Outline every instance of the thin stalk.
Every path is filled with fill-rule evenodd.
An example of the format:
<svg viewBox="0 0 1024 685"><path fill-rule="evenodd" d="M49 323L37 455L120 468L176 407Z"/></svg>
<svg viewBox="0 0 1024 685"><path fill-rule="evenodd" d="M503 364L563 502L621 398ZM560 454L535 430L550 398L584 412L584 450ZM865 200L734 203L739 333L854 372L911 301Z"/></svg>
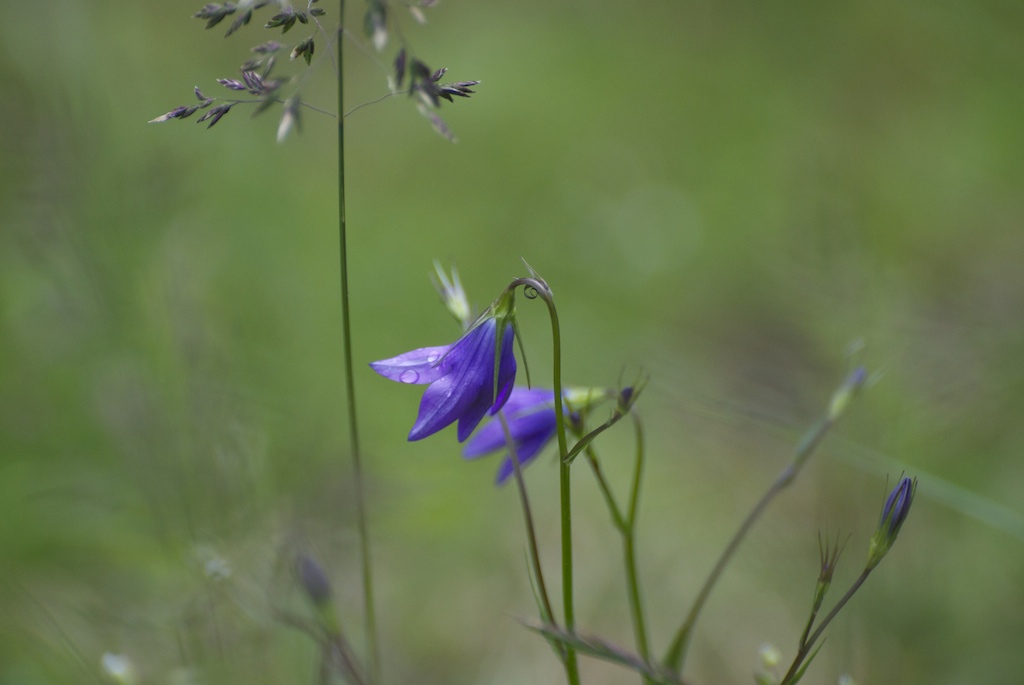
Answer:
<svg viewBox="0 0 1024 685"><path fill-rule="evenodd" d="M816 620L818 612L818 608L813 608L799 642L800 648L802 648L807 642L808 638Z"/></svg>
<svg viewBox="0 0 1024 685"><path fill-rule="evenodd" d="M825 629L866 580L872 569L866 567L857 579L833 608L810 637L802 641L797 654L790 668L779 685L788 685L798 672L803 661L811 651L814 645L821 636Z"/></svg>
<svg viewBox="0 0 1024 685"><path fill-rule="evenodd" d="M645 622L641 601L635 554L635 538L631 528L629 532L623 536L624 560L627 579L627 588L636 644L639 655L645 662L649 662L649 649L647 641ZM646 677L644 682L650 682Z"/></svg>
<svg viewBox="0 0 1024 685"><path fill-rule="evenodd" d="M594 475L613 521L614 526L620 533L625 534L629 528L629 523L628 519L624 517L609 486L601 468L594 449L591 445L587 445L584 453Z"/></svg>
<svg viewBox="0 0 1024 685"><path fill-rule="evenodd" d="M629 604L638 654L645 662L649 662L649 648L647 638L646 626L641 599L635 552L635 530L636 512L639 493L639 483L642 471L643 457L642 434L637 420L638 447L636 464L634 468L634 478L630 494L630 504L627 515L623 515L605 478L592 445L588 445L584 452L591 467L617 530L621 534L627 587L627 597ZM645 684L653 682L643 674Z"/></svg>
<svg viewBox="0 0 1024 685"><path fill-rule="evenodd" d="M569 633L574 633L575 628L573 584L573 560L570 465L565 461L568 455L568 448L562 395L560 326L551 291L545 285L537 290L542 296L548 308L551 323L553 356L553 386L559 456L560 510L561 532L563 608L565 628ZM570 685L579 685L580 681L576 649L566 644L565 651L565 666L567 678Z"/></svg>
<svg viewBox="0 0 1024 685"><path fill-rule="evenodd" d="M631 525L635 526L639 497L641 479L643 467L645 450L644 435L641 423L639 417L634 413L630 413L633 418L636 436L636 444L637 454L635 462L633 483L630 495L629 518Z"/></svg>
<svg viewBox="0 0 1024 685"><path fill-rule="evenodd" d="M330 664L330 657L337 657L336 664L345 681L353 685L367 685L367 681L360 672L358 660L335 620L333 628L321 621L313 623L304 618L284 610L275 608L273 612L276 619L308 635L320 645L323 651L320 674L318 680L322 683L330 682L329 674L326 669Z"/></svg>
<svg viewBox="0 0 1024 685"><path fill-rule="evenodd" d="M570 465L560 462L559 468L562 545L562 580L564 621L566 629L570 632L575 632L575 626L573 588L573 568L571 506ZM570 685L576 685L580 683L576 650L566 645L565 664L567 679ZM563 456L568 452L562 451Z"/></svg>
<svg viewBox="0 0 1024 685"><path fill-rule="evenodd" d="M498 415L513 466L513 471L517 486L527 534L529 553L542 607L542 618L546 625L554 625L555 618L547 591L540 560L535 530L529 501L522 474L521 466L512 436L503 411L499 411Z"/></svg>
<svg viewBox="0 0 1024 685"><path fill-rule="evenodd" d="M792 462L786 466L745 519L728 544L705 581L682 625L677 632L665 658L665 666L677 675L681 673L687 650L694 626L704 605L734 554L747 534L774 498L793 481L800 469L833 424L830 417L822 420L806 434L798 446Z"/></svg>
<svg viewBox="0 0 1024 685"><path fill-rule="evenodd" d="M340 635L336 635L330 645L338 658L340 671L345 675L345 679L354 685L362 685L366 682L360 674L358 667L358 662L346 640Z"/></svg>
<svg viewBox="0 0 1024 685"><path fill-rule="evenodd" d="M638 576L635 551L636 535L636 520L644 458L644 445L642 428L639 418L634 414L634 423L636 431L636 443L637 447L632 486L628 511L628 532L624 532L624 553L631 610L634 624L634 629L638 652L645 661L649 661L649 650Z"/></svg>
<svg viewBox="0 0 1024 685"><path fill-rule="evenodd" d="M353 476L354 496L361 558L366 640L369 662L368 682L372 685L378 681L379 669L379 656L373 595L372 569L356 409L357 407L354 380L348 275L345 178L345 117L339 114L344 111L344 76L342 43L345 0L339 0L339 22L336 37L337 62L338 134L338 187L340 287L343 331L343 350L348 410L348 419Z"/></svg>

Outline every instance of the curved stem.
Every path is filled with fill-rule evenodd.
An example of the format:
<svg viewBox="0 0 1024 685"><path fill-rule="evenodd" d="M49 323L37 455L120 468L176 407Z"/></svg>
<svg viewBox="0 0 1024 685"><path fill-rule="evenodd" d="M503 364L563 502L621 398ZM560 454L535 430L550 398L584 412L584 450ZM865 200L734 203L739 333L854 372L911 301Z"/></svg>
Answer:
<svg viewBox="0 0 1024 685"><path fill-rule="evenodd" d="M566 461L568 449L562 394L560 326L551 291L540 278L520 279L520 283L536 290L547 306L551 323L553 356L553 385L557 435L559 450L559 469L563 608L565 629L572 634L575 629L573 584L573 560L570 465ZM565 667L568 682L572 685L580 685L576 648L565 645Z"/></svg>
<svg viewBox="0 0 1024 685"><path fill-rule="evenodd" d="M343 332L343 350L348 410L348 421L353 474L354 496L361 558L366 639L369 656L368 682L372 685L378 681L379 661L373 596L372 569L357 419L355 385L354 381L348 276L345 177L345 145L344 116L338 116L338 179L340 284ZM337 53L337 84L338 112L344 112L344 89L343 48L342 43L345 0L339 0L339 20L336 45Z"/></svg>

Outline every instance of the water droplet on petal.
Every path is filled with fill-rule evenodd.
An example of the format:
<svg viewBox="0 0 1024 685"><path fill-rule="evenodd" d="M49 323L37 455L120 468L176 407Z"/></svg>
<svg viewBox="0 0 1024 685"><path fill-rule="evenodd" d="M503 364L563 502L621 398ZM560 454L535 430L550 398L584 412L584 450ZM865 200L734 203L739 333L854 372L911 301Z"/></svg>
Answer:
<svg viewBox="0 0 1024 685"><path fill-rule="evenodd" d="M403 383L412 384L416 382L419 378L419 373L415 371L410 369L402 372L399 377L399 381Z"/></svg>
<svg viewBox="0 0 1024 685"><path fill-rule="evenodd" d="M432 353L428 355L426 359L427 363L434 364L432 363L436 362L439 357L439 355L435 353Z"/></svg>

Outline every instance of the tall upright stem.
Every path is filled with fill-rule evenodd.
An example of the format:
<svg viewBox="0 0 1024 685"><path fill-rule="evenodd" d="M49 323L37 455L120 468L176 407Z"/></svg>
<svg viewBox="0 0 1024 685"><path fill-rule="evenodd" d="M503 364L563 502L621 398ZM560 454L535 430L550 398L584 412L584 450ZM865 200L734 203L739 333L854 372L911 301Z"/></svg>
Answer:
<svg viewBox="0 0 1024 685"><path fill-rule="evenodd" d="M559 463L563 607L565 630L572 634L575 629L573 585L573 560L570 465L566 461L568 450L562 393L560 328L558 318L551 291L542 283L528 284L536 288L548 306L552 332L553 362L553 384L558 443L560 456ZM580 684L576 649L567 644L565 648L565 667L568 683L572 685Z"/></svg>
<svg viewBox="0 0 1024 685"><path fill-rule="evenodd" d="M562 558L562 580L564 621L566 630L572 633L575 629L573 586L573 559L572 544L571 511L570 465L562 462L559 469L560 483ZM576 650L566 644L565 665L568 682L572 685L579 685L579 677ZM560 448L563 458L567 453L567 449Z"/></svg>
<svg viewBox="0 0 1024 685"><path fill-rule="evenodd" d="M351 335L346 216L345 171L344 90L343 42L345 0L339 0L339 14L336 38L337 66L338 183L340 284L343 331L343 350L348 410L348 419L353 476L354 495L362 568L365 630L369 664L368 682L372 685L378 681L379 661L374 607L370 549L357 418Z"/></svg>

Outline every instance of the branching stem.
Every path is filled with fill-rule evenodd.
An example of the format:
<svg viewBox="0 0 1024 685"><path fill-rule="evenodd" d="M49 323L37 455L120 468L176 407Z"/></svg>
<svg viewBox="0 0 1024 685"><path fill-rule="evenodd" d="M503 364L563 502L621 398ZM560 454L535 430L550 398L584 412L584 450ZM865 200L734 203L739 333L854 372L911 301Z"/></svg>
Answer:
<svg viewBox="0 0 1024 685"><path fill-rule="evenodd" d="M644 453L643 434L639 420L634 414L634 423L636 430L637 452L634 469L629 505L625 515L618 505L604 475L592 444L587 446L585 450L586 458L591 467L610 513L615 527L622 539L627 588L627 595L633 624L635 640L638 654L644 662L649 662L649 649L636 560L635 545L636 515L639 496L639 489L643 468L643 457ZM642 674L645 684L654 682L647 676Z"/></svg>
<svg viewBox="0 0 1024 685"><path fill-rule="evenodd" d="M814 632L809 638L804 638L799 647L798 652L788 671L779 685L789 685L794 682L795 678L799 672L804 661L811 652L815 644L829 624L852 597L866 580L872 569L867 567L822 621Z"/></svg>

